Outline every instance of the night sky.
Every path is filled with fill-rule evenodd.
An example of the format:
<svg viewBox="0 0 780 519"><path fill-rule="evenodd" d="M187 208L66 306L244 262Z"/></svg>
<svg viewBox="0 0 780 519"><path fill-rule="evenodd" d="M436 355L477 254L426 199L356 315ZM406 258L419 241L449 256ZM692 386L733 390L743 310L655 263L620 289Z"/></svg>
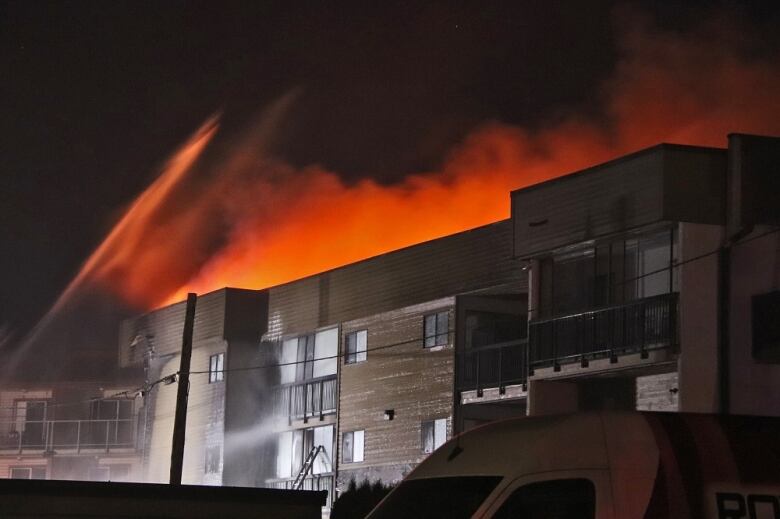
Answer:
<svg viewBox="0 0 780 519"><path fill-rule="evenodd" d="M628 12L648 17L658 28L681 32L714 12L738 21L757 44L755 52L777 51L780 8L777 2L647 2L629 5L600 0L585 2L395 2L245 2L240 3L164 2L0 2L0 244L0 326L20 334L42 315L128 203L151 182L168 154L212 113L222 110L224 131L228 133L279 96L298 88L299 96L274 143L274 152L293 165L320 164L352 181L367 175L389 184L409 173L436 169L448 151L477 125L493 120L534 130L553 123L572 111L597 119L602 83L612 72L619 55L615 35Z"/></svg>

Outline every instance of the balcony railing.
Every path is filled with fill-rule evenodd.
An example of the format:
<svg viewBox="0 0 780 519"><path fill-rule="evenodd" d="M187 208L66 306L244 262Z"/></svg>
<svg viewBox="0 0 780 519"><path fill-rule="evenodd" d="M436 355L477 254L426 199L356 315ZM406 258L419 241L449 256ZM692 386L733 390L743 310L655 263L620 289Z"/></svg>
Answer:
<svg viewBox="0 0 780 519"><path fill-rule="evenodd" d="M52 451L63 450L103 450L135 448L135 419L114 419L112 420L58 420L11 422L0 422L1 430L6 431L0 438L0 449L12 449L17 451L32 450Z"/></svg>
<svg viewBox="0 0 780 519"><path fill-rule="evenodd" d="M649 351L661 349L674 349L677 345L677 316L678 294L671 293L646 298L627 303L545 320L532 321L529 326L530 345L529 350L529 370L553 366L557 371L561 364L579 362L586 366L589 360L608 357L612 362L616 362L618 356L638 352L646 359Z"/></svg>
<svg viewBox="0 0 780 519"><path fill-rule="evenodd" d="M466 350L459 352L460 375L458 385L460 390L477 390L478 392L487 387L498 387L501 392L506 385L523 384L526 382L527 339L512 341Z"/></svg>
<svg viewBox="0 0 780 519"><path fill-rule="evenodd" d="M322 474L318 474L306 477L300 490L328 491L326 504L326 508L330 508L332 504L332 497L334 489L334 478L333 473L326 473ZM267 480L265 484L266 488L281 489L293 489L293 485L295 478L285 478L283 479L275 479Z"/></svg>
<svg viewBox="0 0 780 519"><path fill-rule="evenodd" d="M275 407L277 416L286 416L290 419L307 419L318 415L321 419L325 415L335 413L337 401L337 386L336 375L331 375L283 385L278 388L275 400Z"/></svg>

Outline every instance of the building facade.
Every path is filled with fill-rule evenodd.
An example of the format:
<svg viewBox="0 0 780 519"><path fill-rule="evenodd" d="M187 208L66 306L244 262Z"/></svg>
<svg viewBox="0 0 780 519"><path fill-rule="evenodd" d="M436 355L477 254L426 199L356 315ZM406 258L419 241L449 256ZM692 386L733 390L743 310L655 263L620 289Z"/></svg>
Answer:
<svg viewBox="0 0 780 519"><path fill-rule="evenodd" d="M529 273L528 414L605 408L777 415L779 399L766 396L778 394L780 370L768 356L756 355L756 348L769 351L778 338L768 314L780 315L777 304L778 276L778 178L776 170L780 155L778 139L732 135L728 150L664 144L593 168L512 193L515 253L527 266ZM767 336L762 346L756 344L756 331Z"/></svg>
<svg viewBox="0 0 780 519"><path fill-rule="evenodd" d="M397 481L453 433L460 395L454 392L456 336L460 321L460 300L465 297L514 301L519 316L526 293L525 273L511 256L511 224L508 220L383 255L259 292L225 289L200 297L196 307L183 481L194 483L328 490L330 494L353 478ZM149 381L157 381L178 370L184 307L182 302L123 323L120 345L124 365L146 363ZM146 395L144 464L149 481L165 481L168 469L176 386L159 383ZM235 340L233 328L241 330L241 340Z"/></svg>
<svg viewBox="0 0 780 519"><path fill-rule="evenodd" d="M778 139L733 134L727 149L661 145L512 193L512 219L406 248L261 291L225 289L199 297L196 314L183 481L191 483L329 490L329 499L352 479L397 482L432 451L457 432L501 418L609 408L779 415L780 379L779 291L780 275ZM145 366L148 388L141 409L144 478L151 481L167 481L176 387L167 376L177 372L185 308L182 302L124 322L120 336L122 366Z"/></svg>

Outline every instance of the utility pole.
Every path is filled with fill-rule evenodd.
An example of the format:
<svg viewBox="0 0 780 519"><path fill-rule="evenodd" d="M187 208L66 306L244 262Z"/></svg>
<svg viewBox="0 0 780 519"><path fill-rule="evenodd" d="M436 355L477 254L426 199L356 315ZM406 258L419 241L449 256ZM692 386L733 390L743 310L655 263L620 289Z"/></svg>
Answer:
<svg viewBox="0 0 780 519"><path fill-rule="evenodd" d="M190 368L191 360L195 311L197 297L196 293L189 293L187 297L184 327L182 342L181 361L178 376L178 387L175 414L170 470L170 485L181 485L184 452L188 397Z"/></svg>

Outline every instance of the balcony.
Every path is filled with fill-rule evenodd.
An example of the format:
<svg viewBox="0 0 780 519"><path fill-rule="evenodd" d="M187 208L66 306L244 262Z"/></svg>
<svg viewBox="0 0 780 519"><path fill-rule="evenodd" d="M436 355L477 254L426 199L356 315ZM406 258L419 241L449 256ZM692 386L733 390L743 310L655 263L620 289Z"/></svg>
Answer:
<svg viewBox="0 0 780 519"><path fill-rule="evenodd" d="M527 339L522 339L484 346L459 352L459 363L460 369L457 388L461 391L467 391L476 390L481 397L483 388L498 387L501 394L507 385L518 385L526 383L527 371L526 367L527 357Z"/></svg>
<svg viewBox="0 0 780 519"><path fill-rule="evenodd" d="M321 420L326 415L335 413L337 402L337 385L336 374L322 377L314 378L303 381L280 385L275 396L275 411L278 416L287 416L289 420L300 419L306 420L317 415Z"/></svg>
<svg viewBox="0 0 780 519"><path fill-rule="evenodd" d="M304 478L303 483L300 490L324 491L328 492L326 504L326 508L332 507L332 498L334 487L334 476L332 472L327 473L311 475ZM282 479L272 479L266 480L265 487L275 489L284 489L289 490L293 488L295 478L284 478Z"/></svg>
<svg viewBox="0 0 780 519"><path fill-rule="evenodd" d="M65 451L99 450L107 452L113 449L135 449L135 419L112 419L110 420L62 420L26 421L21 424L14 422L0 422L0 427L7 432L0 437L0 449L20 452L27 451L42 451L46 452Z"/></svg>
<svg viewBox="0 0 780 519"><path fill-rule="evenodd" d="M532 321L529 326L529 361L530 375L536 369L551 367L558 371L562 364L579 362L586 368L590 359L607 358L614 363L620 355L639 353L641 358L648 358L649 351L665 349L675 351L677 346L677 327L678 293L669 293L629 302L625 304L606 307L580 313L562 316L545 320Z"/></svg>

